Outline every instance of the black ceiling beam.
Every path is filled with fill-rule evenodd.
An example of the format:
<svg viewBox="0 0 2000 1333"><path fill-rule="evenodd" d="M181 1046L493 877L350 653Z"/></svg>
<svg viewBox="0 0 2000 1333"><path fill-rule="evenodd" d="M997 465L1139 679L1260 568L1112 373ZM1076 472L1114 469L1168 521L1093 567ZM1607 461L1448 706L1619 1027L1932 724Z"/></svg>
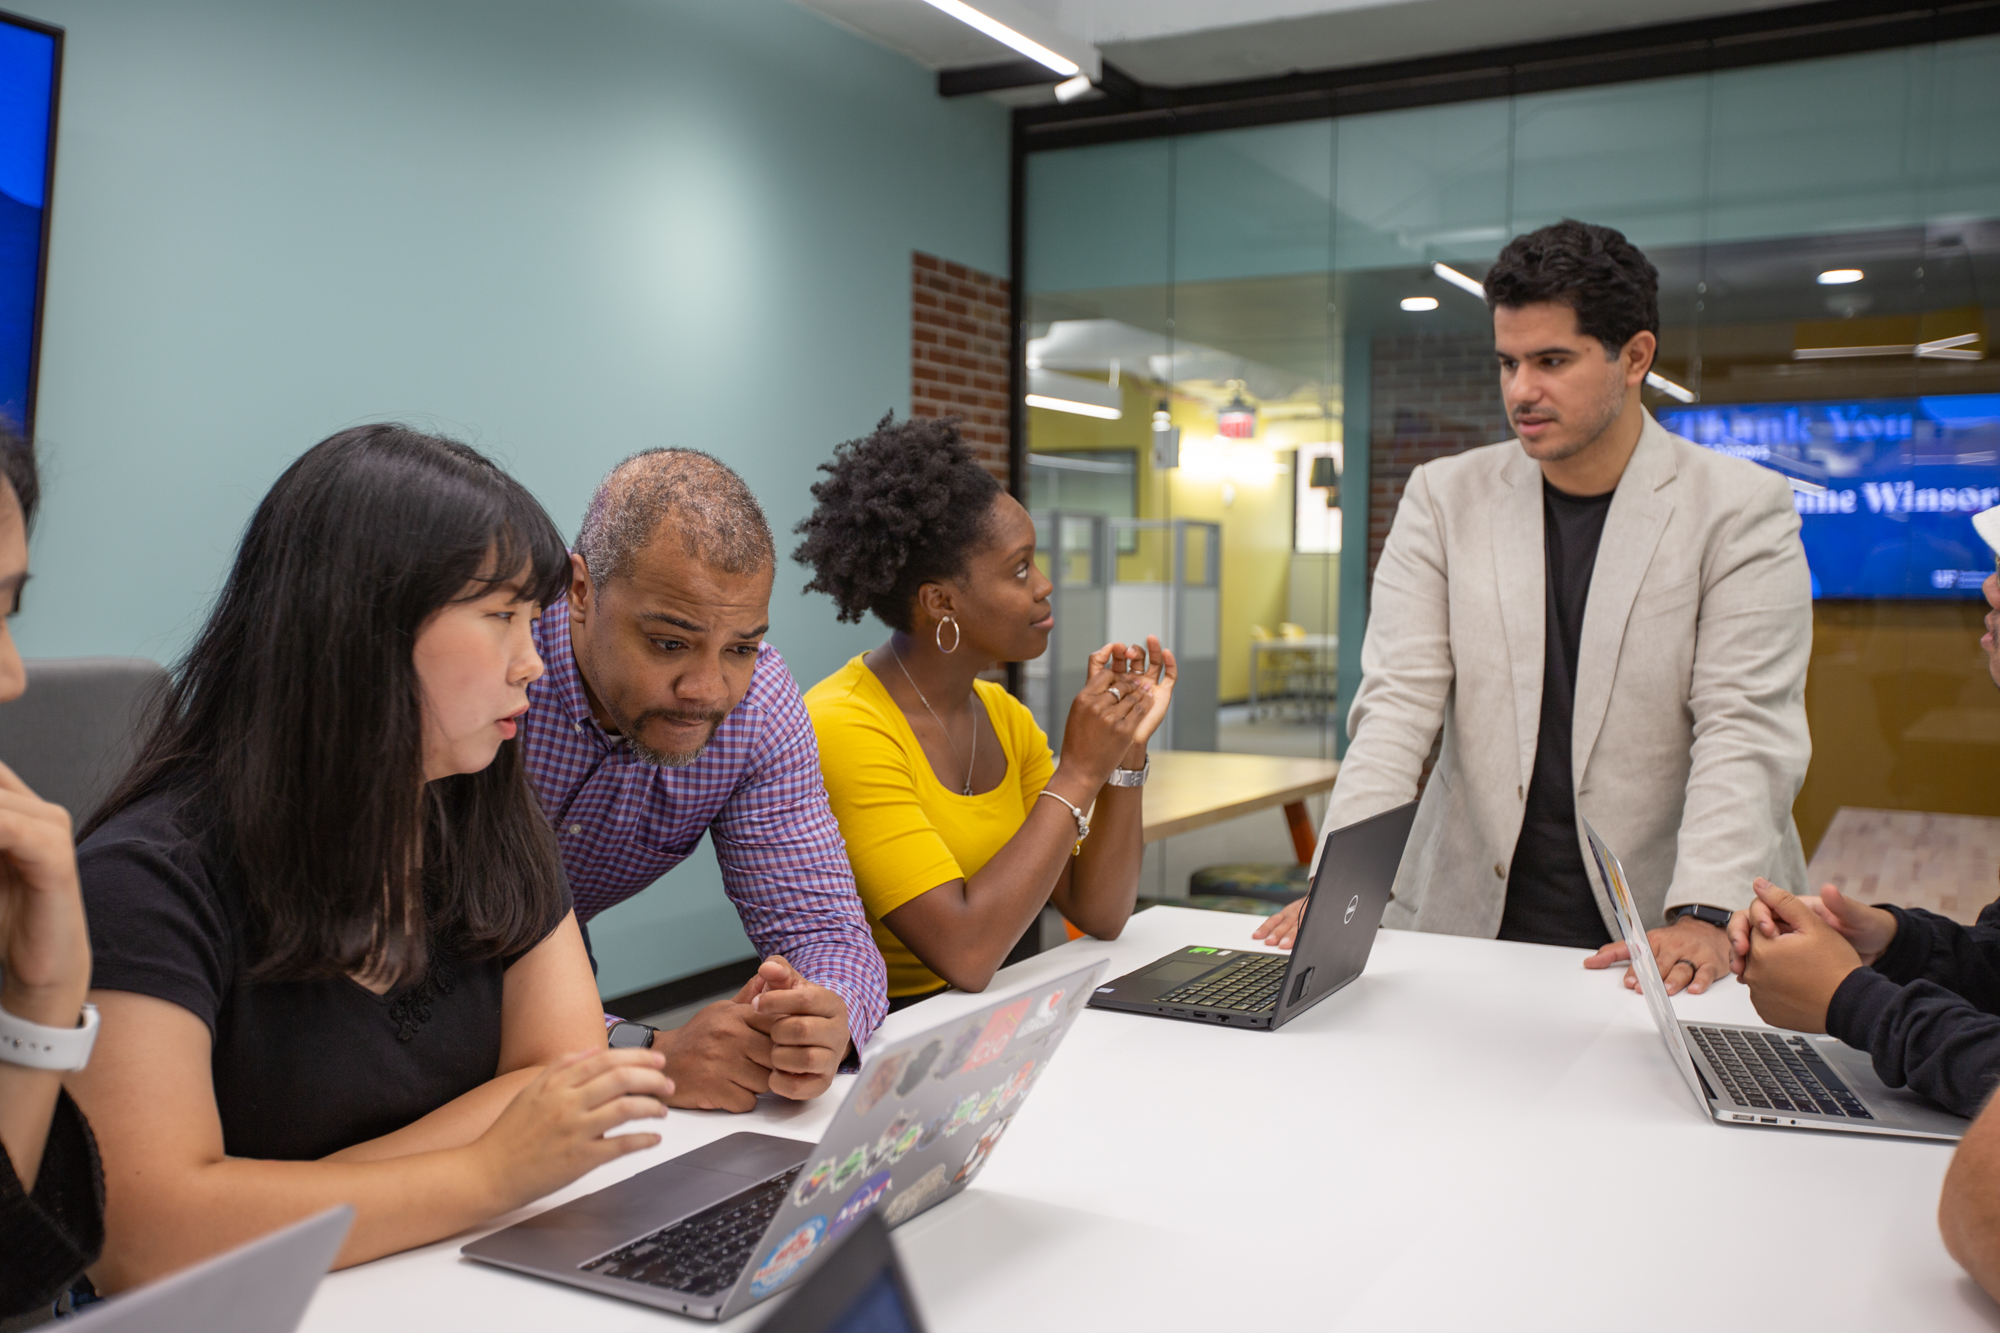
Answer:
<svg viewBox="0 0 2000 1333"><path fill-rule="evenodd" d="M1183 87L1157 87L1122 78L1116 94L1103 99L1015 110L1014 121L1019 147L1029 151L1246 127L1682 75L1921 44L2000 32L2000 0L1959 0L1915 5L1906 0L1820 0L1809 4L1352 68Z"/></svg>
<svg viewBox="0 0 2000 1333"><path fill-rule="evenodd" d="M937 74L937 92L940 97L951 98L1015 88L1054 84L1063 81L1063 76L1034 60L1022 59L983 65L939 70Z"/></svg>

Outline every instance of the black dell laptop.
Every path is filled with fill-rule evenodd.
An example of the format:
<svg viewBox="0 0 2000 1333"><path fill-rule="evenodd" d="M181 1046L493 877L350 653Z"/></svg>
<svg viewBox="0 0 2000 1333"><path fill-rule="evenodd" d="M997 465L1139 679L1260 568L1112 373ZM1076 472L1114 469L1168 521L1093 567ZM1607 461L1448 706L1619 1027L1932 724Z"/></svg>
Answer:
<svg viewBox="0 0 2000 1333"><path fill-rule="evenodd" d="M1348 984L1363 971L1389 899L1418 806L1414 801L1327 834L1292 952L1283 954L1210 947L1187 947L1096 989L1088 1003L1092 1007L1264 1030L1277 1028Z"/></svg>

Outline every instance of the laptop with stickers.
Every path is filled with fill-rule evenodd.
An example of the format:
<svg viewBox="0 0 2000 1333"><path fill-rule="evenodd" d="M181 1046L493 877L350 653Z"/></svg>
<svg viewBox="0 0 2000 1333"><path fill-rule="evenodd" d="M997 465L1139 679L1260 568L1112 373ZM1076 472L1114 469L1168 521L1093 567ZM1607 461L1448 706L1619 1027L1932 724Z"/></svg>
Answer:
<svg viewBox="0 0 2000 1333"><path fill-rule="evenodd" d="M1607 888L1621 933L1631 947L1631 966L1668 1054L1701 1109L1724 1124L1816 1129L1956 1141L1969 1122L1906 1090L1888 1088L1874 1072L1870 1057L1834 1038L1768 1028L1678 1021L1629 890L1619 861L1586 820L1583 827L1601 881Z"/></svg>
<svg viewBox="0 0 2000 1333"><path fill-rule="evenodd" d="M1091 1007L1263 1030L1276 1029L1347 985L1364 970L1393 886L1417 808L1415 801L1327 833L1292 951L1288 954L1205 947L1187 947L1097 989L1089 1001Z"/></svg>
<svg viewBox="0 0 2000 1333"><path fill-rule="evenodd" d="M1100 961L945 1022L870 1054L819 1143L755 1133L736 1133L462 1247L470 1259L699 1318L726 1319L806 1276L839 1240L872 1213L895 1228L960 1192L972 1182L1011 1123L1105 969Z"/></svg>

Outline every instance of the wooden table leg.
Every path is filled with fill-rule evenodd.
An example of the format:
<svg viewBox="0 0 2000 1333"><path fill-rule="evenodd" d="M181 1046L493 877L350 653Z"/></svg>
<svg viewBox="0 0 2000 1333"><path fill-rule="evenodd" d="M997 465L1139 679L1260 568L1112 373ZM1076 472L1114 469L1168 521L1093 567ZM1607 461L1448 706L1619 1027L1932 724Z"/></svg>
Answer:
<svg viewBox="0 0 2000 1333"><path fill-rule="evenodd" d="M1284 805L1283 808L1299 864L1310 865L1317 843L1316 833L1309 819L1304 801L1294 801Z"/></svg>

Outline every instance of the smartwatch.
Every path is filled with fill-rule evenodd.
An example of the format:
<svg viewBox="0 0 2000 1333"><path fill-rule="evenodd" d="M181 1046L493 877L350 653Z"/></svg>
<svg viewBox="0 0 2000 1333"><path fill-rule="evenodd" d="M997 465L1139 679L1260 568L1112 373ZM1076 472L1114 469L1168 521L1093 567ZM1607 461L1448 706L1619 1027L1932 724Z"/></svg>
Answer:
<svg viewBox="0 0 2000 1333"><path fill-rule="evenodd" d="M1684 916L1689 916L1726 931L1732 918L1733 914L1726 910L1702 904L1681 905L1673 912L1672 920L1678 920Z"/></svg>
<svg viewBox="0 0 2000 1333"><path fill-rule="evenodd" d="M87 1003L82 1006L79 1021L74 1028L57 1028L21 1019L0 1007L0 1062L47 1071L75 1072L86 1068L98 1033L100 1022L97 1007Z"/></svg>
<svg viewBox="0 0 2000 1333"><path fill-rule="evenodd" d="M652 1047L658 1030L642 1023L622 1020L613 1025L608 1031L608 1043L611 1049L648 1049Z"/></svg>

